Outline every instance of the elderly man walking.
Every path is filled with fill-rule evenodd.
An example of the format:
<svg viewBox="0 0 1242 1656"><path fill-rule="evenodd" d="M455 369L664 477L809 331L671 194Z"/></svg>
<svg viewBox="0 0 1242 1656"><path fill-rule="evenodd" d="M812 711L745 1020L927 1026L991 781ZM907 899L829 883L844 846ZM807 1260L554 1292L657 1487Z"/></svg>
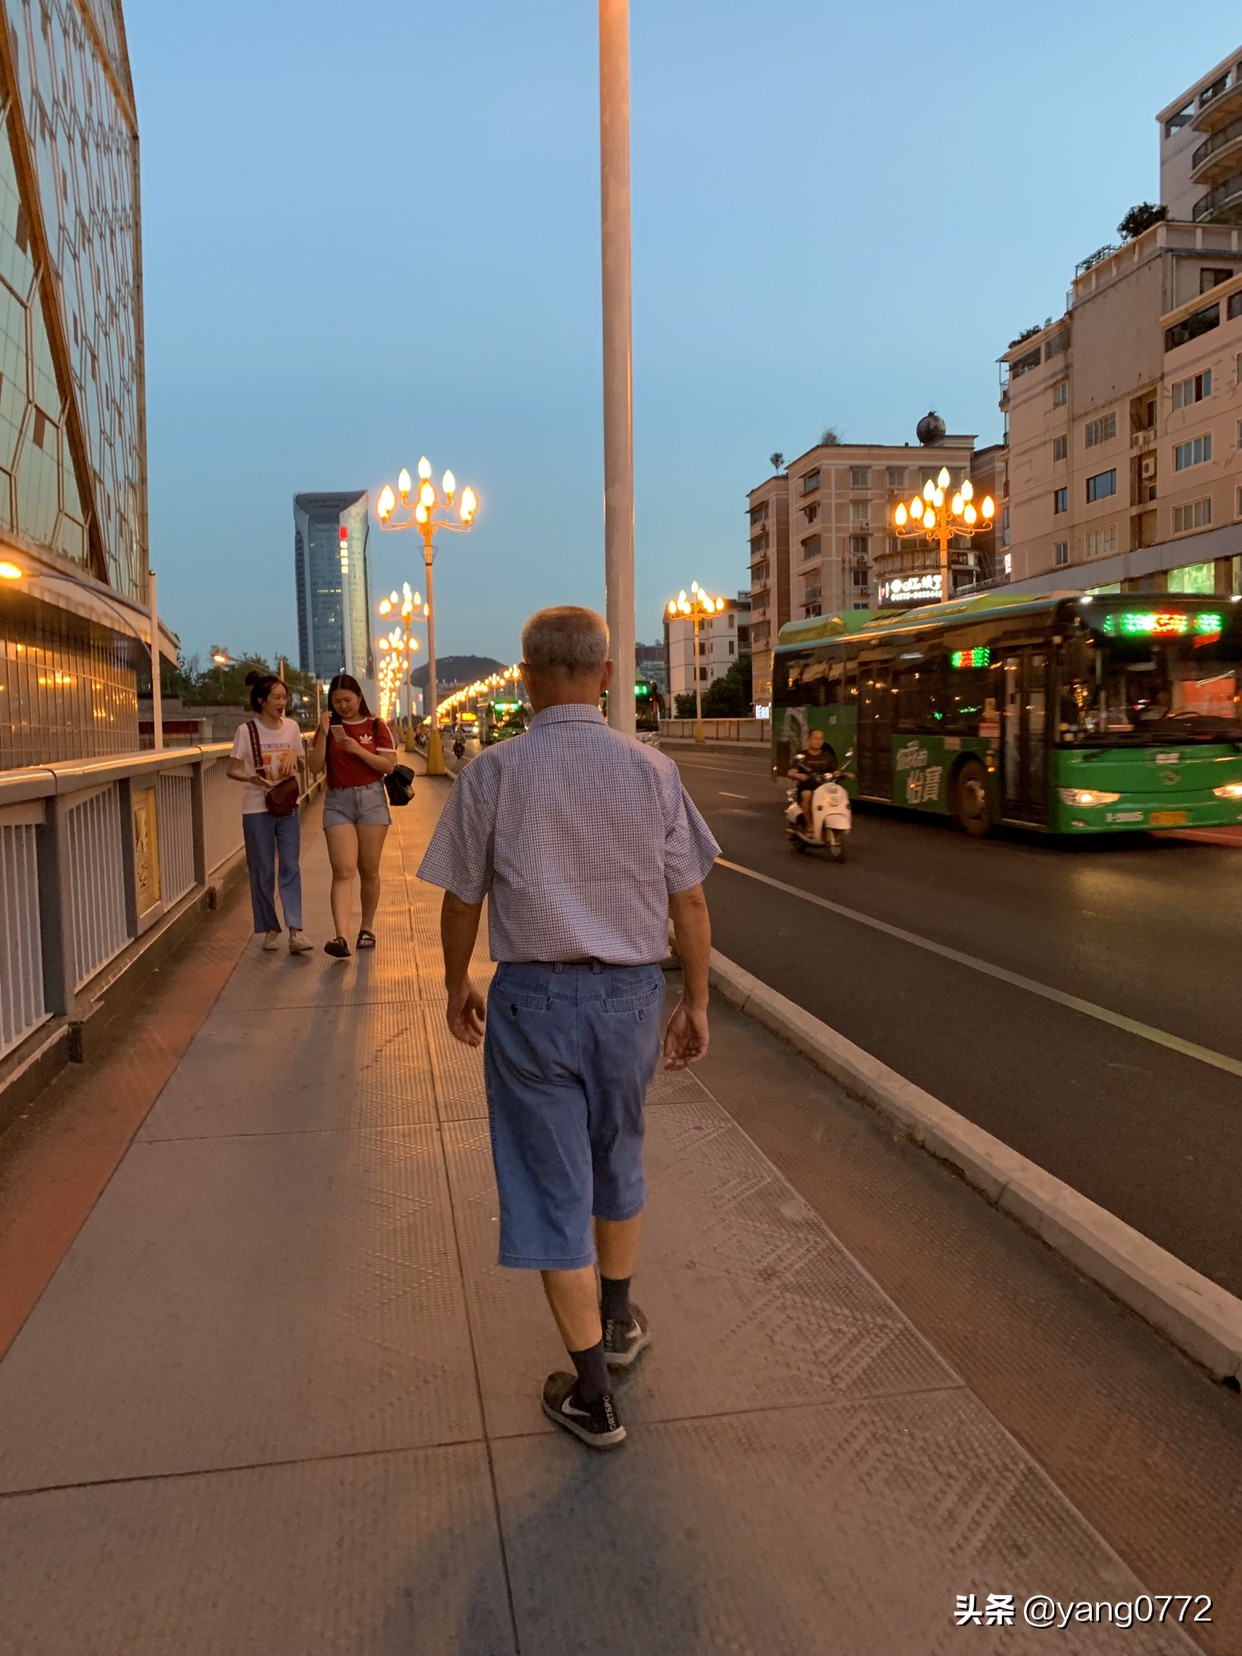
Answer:
<svg viewBox="0 0 1242 1656"><path fill-rule="evenodd" d="M450 1031L466 1045L483 1045L492 1149L500 1203L500 1264L538 1271L575 1372L551 1374L543 1390L544 1413L594 1449L612 1449L626 1438L608 1371L629 1369L652 1338L647 1319L630 1298L645 1192L642 1156L645 1095L659 1057L668 918L672 919L683 970L683 994L663 1036L664 1067L677 1070L698 1063L707 1052L710 927L702 882L720 850L682 785L676 764L656 751L609 729L598 708L613 673L606 622L592 610L564 606L540 611L524 627L522 675L535 713L527 733L480 754L457 778L418 874L444 889L441 922ZM469 966L484 897L488 898L490 956L499 963L486 1005L469 978Z"/></svg>

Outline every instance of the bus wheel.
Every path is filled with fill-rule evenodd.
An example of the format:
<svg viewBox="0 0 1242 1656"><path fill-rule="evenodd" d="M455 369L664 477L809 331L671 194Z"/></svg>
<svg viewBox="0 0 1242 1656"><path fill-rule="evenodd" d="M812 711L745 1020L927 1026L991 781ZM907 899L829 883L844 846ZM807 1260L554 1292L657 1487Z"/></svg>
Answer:
<svg viewBox="0 0 1242 1656"><path fill-rule="evenodd" d="M979 761L970 758L962 766L955 779L953 814L959 826L972 837L981 837L989 832L992 825L992 817L989 803L986 772Z"/></svg>

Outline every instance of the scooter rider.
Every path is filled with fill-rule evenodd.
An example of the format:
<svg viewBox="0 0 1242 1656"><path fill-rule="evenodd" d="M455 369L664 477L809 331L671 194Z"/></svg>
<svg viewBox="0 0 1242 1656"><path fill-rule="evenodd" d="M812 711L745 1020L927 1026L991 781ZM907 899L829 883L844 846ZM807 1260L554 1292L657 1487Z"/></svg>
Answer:
<svg viewBox="0 0 1242 1656"><path fill-rule="evenodd" d="M810 830L813 821L812 802L815 790L838 769L835 751L826 743L823 731L814 727L808 734L805 749L797 754L787 776L798 785L799 802L806 826Z"/></svg>

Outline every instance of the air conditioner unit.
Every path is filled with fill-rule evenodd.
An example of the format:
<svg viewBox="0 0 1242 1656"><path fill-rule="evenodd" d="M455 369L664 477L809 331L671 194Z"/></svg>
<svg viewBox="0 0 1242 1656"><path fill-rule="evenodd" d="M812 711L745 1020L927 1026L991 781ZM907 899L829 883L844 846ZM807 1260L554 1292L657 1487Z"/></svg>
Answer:
<svg viewBox="0 0 1242 1656"><path fill-rule="evenodd" d="M1150 479L1155 477L1156 473L1156 457L1152 455L1143 458L1141 464L1141 474L1144 479Z"/></svg>

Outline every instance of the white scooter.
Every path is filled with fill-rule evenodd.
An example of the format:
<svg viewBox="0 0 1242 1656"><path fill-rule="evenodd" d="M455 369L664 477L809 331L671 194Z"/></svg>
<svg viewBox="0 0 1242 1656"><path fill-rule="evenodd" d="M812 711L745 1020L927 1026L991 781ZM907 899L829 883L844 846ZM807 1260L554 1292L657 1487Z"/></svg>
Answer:
<svg viewBox="0 0 1242 1656"><path fill-rule="evenodd" d="M809 849L826 849L834 862L843 860L852 822L850 799L842 780L850 774L846 768L852 756L852 750L846 754L844 762L815 788L811 802L811 824L807 823L798 797L802 791L797 784L788 791L786 815L788 837L797 852L803 853Z"/></svg>

